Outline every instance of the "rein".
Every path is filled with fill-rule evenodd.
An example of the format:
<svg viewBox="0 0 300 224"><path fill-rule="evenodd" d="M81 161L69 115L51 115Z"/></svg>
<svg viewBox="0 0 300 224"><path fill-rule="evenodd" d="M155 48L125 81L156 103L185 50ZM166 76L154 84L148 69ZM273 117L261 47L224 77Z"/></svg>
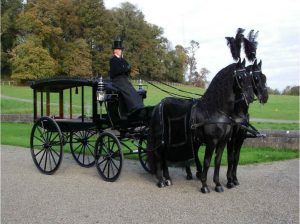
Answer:
<svg viewBox="0 0 300 224"><path fill-rule="evenodd" d="M187 99L193 99L195 98L185 96L183 95L178 94L170 92L161 88L147 80L145 80L147 83L162 91L163 92L164 92L171 96L179 97Z"/></svg>
<svg viewBox="0 0 300 224"><path fill-rule="evenodd" d="M190 94L199 96L203 96L203 94L199 94L183 90L180 89L170 85L166 83L161 81L156 81L159 82L161 84L165 85L176 90L181 92Z"/></svg>

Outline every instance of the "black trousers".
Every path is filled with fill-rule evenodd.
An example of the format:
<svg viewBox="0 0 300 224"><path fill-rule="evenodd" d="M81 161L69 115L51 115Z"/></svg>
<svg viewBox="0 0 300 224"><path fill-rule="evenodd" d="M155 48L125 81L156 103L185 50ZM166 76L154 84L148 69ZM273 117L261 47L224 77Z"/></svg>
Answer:
<svg viewBox="0 0 300 224"><path fill-rule="evenodd" d="M125 104L127 108L127 112L130 113L136 110L144 107L144 105L142 99L142 98L137 92L133 86L128 79L128 77L124 75L120 75L112 79L112 83L114 87L118 89L120 91L125 102Z"/></svg>

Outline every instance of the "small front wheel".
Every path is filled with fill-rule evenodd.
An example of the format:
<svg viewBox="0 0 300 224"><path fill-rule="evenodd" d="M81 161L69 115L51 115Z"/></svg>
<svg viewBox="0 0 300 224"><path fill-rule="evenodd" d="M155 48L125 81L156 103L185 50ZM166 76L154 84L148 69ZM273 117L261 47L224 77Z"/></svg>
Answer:
<svg viewBox="0 0 300 224"><path fill-rule="evenodd" d="M123 160L123 154L121 150L121 145L118 139L115 135L112 134L107 132L102 132L99 136L96 142L95 153L96 161L95 159L96 165L96 167L101 177L106 181L112 182L116 180L119 176L121 172Z"/></svg>
<svg viewBox="0 0 300 224"><path fill-rule="evenodd" d="M95 148L94 150L97 134L97 130L84 130L76 132L72 132L71 134L70 141L70 147L72 155L75 160L80 166L88 168L88 167L92 167L95 163L94 154Z"/></svg>

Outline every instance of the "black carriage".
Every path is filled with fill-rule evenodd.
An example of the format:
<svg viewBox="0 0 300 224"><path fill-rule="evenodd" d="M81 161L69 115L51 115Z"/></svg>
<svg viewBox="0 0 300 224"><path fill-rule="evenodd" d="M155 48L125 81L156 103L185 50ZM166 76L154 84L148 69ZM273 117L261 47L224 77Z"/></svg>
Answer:
<svg viewBox="0 0 300 224"><path fill-rule="evenodd" d="M54 79L40 80L33 83L31 87L33 90L34 114L34 124L31 133L30 141L31 153L34 163L41 172L45 174L53 174L59 167L62 161L64 148L68 147L76 162L83 167L91 167L95 165L101 177L107 181L115 181L119 176L121 172L123 163L123 156L130 154L137 154L143 168L149 172L146 150L147 142L148 124L151 115L152 107L145 107L143 112L143 118L129 118L121 95L112 85L110 81L106 81L101 78L97 79L86 79L56 78ZM138 90L137 90L141 97L146 98L146 92L140 83Z"/></svg>

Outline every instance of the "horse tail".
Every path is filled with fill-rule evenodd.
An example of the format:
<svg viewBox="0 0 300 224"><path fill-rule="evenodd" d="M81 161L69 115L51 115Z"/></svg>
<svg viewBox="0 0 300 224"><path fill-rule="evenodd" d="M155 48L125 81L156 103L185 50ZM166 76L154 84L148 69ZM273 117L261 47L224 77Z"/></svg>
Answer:
<svg viewBox="0 0 300 224"><path fill-rule="evenodd" d="M162 103L158 104L158 106L157 104L153 110L152 115L149 126L149 128L147 150L148 162L150 170L150 173L155 174L157 171L157 163L161 162L160 161L159 158L160 148L162 144L163 138L163 131L162 124L163 126L162 113Z"/></svg>

